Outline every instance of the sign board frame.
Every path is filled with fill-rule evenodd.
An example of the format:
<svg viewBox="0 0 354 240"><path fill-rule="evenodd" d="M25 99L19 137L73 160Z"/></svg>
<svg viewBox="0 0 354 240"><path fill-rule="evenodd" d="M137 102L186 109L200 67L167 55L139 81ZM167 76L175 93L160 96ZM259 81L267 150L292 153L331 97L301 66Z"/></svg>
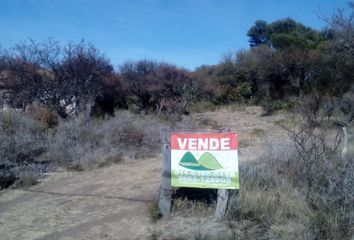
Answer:
<svg viewBox="0 0 354 240"><path fill-rule="evenodd" d="M229 132L221 132L213 133L207 132L201 133L191 132L187 133L175 132L171 132L171 183L172 187L202 188L211 189L239 189L239 180L237 142L237 134Z"/></svg>
<svg viewBox="0 0 354 240"><path fill-rule="evenodd" d="M192 134L207 133L230 133L230 128L222 128L216 131L214 130L188 131L184 131L172 130L168 127L162 127L161 132L162 150L163 160L162 179L159 194L159 210L162 217L170 216L171 206L172 191L171 180L171 133L176 133L181 134L185 133L187 134L194 133ZM226 212L227 207L230 193L236 191L233 189L217 189L217 204L215 214L215 218L218 220L222 219Z"/></svg>

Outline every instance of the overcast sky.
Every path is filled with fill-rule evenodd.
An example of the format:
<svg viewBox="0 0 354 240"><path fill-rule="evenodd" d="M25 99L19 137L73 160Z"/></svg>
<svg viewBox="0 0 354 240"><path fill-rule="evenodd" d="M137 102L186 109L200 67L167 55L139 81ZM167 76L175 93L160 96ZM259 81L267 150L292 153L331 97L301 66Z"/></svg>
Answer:
<svg viewBox="0 0 354 240"><path fill-rule="evenodd" d="M78 41L82 39L91 42L111 59L115 67L127 60L135 60L145 58L173 63L177 65L191 69L203 64L213 64L218 63L224 53L248 48L247 31L258 18L270 22L282 18L290 17L309 26L318 29L324 28L325 24L318 15L331 16L335 8L348 8L348 0L295 0L291 1L279 0L250 1L244 0L102 0L0 0L0 45L4 48L10 48L20 41L30 38L42 42L50 37L62 41Z"/></svg>

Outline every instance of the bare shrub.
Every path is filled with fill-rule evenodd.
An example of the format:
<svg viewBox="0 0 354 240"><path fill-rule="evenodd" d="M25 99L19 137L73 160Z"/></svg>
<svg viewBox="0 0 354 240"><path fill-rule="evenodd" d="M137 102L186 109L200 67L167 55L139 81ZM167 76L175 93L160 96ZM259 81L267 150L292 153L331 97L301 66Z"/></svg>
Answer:
<svg viewBox="0 0 354 240"><path fill-rule="evenodd" d="M352 86L352 90L343 95L343 97L340 102L339 104L340 106L340 110L345 114L348 116L348 122L352 122L354 119L354 86Z"/></svg>
<svg viewBox="0 0 354 240"><path fill-rule="evenodd" d="M329 130L327 126L323 127L321 121L316 128L305 119L300 117L300 121L289 131L291 141L277 146L272 145L259 161L245 166L241 165L240 178L242 187L237 195L232 199L229 212L229 218L240 221L244 220L256 222L259 226L264 239L351 239L354 233L354 191L353 187L354 181L354 164L352 155L344 157L333 136L328 134Z"/></svg>
<svg viewBox="0 0 354 240"><path fill-rule="evenodd" d="M24 112L8 111L0 112L0 188L8 187L16 181L18 181L18 185L30 185L35 182L43 170L32 166L37 164L38 166L42 165L41 156L45 152L47 145L46 141L47 137L42 124L36 120L29 118ZM31 175L32 180L28 180Z"/></svg>
<svg viewBox="0 0 354 240"><path fill-rule="evenodd" d="M27 106L25 111L27 112L30 117L38 121L42 124L47 128L51 128L55 127L58 123L59 118L58 114L43 106L36 102L33 102L33 103Z"/></svg>
<svg viewBox="0 0 354 240"><path fill-rule="evenodd" d="M77 117L61 121L57 129L51 133L47 158L62 165L72 169L81 170L87 168L104 165L113 162L118 162L132 155L135 157L140 153L146 151L150 151L150 153L156 153L159 139L158 134L157 124L148 121L147 118L141 119L136 119L136 116L123 112L121 112L115 117L105 121L96 120L89 117L89 112L85 112Z"/></svg>
<svg viewBox="0 0 354 240"><path fill-rule="evenodd" d="M38 156L45 151L46 145L46 135L41 124L33 119L29 118L25 114L13 111L0 113L0 140L1 142L0 155L2 159L15 163L23 164L30 163L36 161Z"/></svg>
<svg viewBox="0 0 354 240"><path fill-rule="evenodd" d="M127 62L120 67L120 75L126 88L129 101L130 109L134 108L141 113L146 113L152 110L156 110L158 114L163 113L171 114L173 112L178 114L182 114L187 112L186 108L196 97L198 93L198 88L195 81L189 76L188 71L179 68L171 64L155 62L150 60L143 60L135 62Z"/></svg>
<svg viewBox="0 0 354 240"><path fill-rule="evenodd" d="M315 216L312 223L317 231L317 236L322 239L350 239L354 231L352 227L354 223L354 191L352 187L354 183L354 163L352 158L343 158L339 150L335 139L331 139L328 134L328 130L321 126L313 129L310 124L305 123L300 125L290 133L291 138L297 152L296 156L293 160L291 172L295 173L292 180L297 186L302 186L306 194L306 200L315 212Z"/></svg>
<svg viewBox="0 0 354 240"><path fill-rule="evenodd" d="M182 119L183 115L189 115L189 113L186 109L186 108L189 103L189 102L186 98L182 97L177 97L174 99L162 99L157 106L157 113L158 117L161 113L163 113L168 116L167 117L173 121L177 121L181 119Z"/></svg>
<svg viewBox="0 0 354 240"><path fill-rule="evenodd" d="M317 93L313 93L306 95L303 100L301 106L300 104L299 109L300 114L304 117L307 123L312 126L316 125L318 118L322 102L322 98L321 94Z"/></svg>
<svg viewBox="0 0 354 240"><path fill-rule="evenodd" d="M241 166L241 188L238 193L232 197L228 214L229 220L246 221L254 222L257 226L257 239L311 239L313 234L310 225L313 213L301 192L292 186L291 182L285 179L278 173L284 164L282 156L271 149L270 148L264 158L259 161L251 164ZM247 231L247 229L241 229L241 231Z"/></svg>
<svg viewBox="0 0 354 240"><path fill-rule="evenodd" d="M29 164L27 165L19 166L12 169L11 170L17 178L15 183L15 187L21 187L26 188L31 186L37 183L42 176L45 171L47 171L45 167L44 169L43 166L39 164Z"/></svg>
<svg viewBox="0 0 354 240"><path fill-rule="evenodd" d="M8 90L7 103L13 107L25 108L26 106L34 101L38 102L54 111L62 117L72 114L76 114L85 109L87 104L92 104L97 98L101 97L109 92L120 93L114 90L120 88L112 66L109 60L92 45L83 41L76 44L70 42L64 45L50 38L47 42L38 43L32 40L18 44L6 55L1 57L6 60L0 66L0 70L6 83L3 87Z"/></svg>
<svg viewBox="0 0 354 240"><path fill-rule="evenodd" d="M297 151L298 160L299 162L297 166L298 170L298 176L296 181L305 182L307 187L311 189L315 180L317 176L318 165L322 163L325 159L328 150L327 145L327 141L324 131L316 134L314 129L305 125L301 125L291 132L290 131L290 136Z"/></svg>
<svg viewBox="0 0 354 240"><path fill-rule="evenodd" d="M323 100L323 117L327 117L327 119L329 122L336 109L336 99L334 98L329 97Z"/></svg>

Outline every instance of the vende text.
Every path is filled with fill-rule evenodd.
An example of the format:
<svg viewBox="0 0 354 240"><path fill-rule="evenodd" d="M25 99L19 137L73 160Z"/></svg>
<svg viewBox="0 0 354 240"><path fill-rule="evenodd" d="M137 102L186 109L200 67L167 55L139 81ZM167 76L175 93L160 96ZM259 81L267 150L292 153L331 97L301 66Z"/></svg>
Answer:
<svg viewBox="0 0 354 240"><path fill-rule="evenodd" d="M221 150L233 150L237 149L236 134L230 133L224 133L220 134L173 134L171 140L171 148L175 150L212 150L216 151Z"/></svg>

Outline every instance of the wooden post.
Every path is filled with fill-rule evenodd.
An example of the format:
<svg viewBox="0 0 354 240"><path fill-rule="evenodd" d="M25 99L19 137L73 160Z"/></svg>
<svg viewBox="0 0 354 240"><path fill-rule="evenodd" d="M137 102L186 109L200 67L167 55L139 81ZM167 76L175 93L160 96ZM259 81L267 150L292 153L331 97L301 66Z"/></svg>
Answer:
<svg viewBox="0 0 354 240"><path fill-rule="evenodd" d="M342 128L343 134L342 156L343 168L342 166L343 184L343 190L348 188L348 178L347 174L348 168L347 151L348 139L347 129L344 125Z"/></svg>
<svg viewBox="0 0 354 240"><path fill-rule="evenodd" d="M347 141L348 137L347 134L347 129L346 127L342 127L343 135L343 143L342 156L342 160L345 164L346 166L347 162L347 158L346 155L347 151L347 147L348 143L347 144L348 139Z"/></svg>
<svg viewBox="0 0 354 240"><path fill-rule="evenodd" d="M162 127L161 130L162 151L163 163L162 173L162 177L159 196L159 211L162 217L166 217L170 215L171 207L171 160L170 137L170 129L167 127Z"/></svg>
<svg viewBox="0 0 354 240"><path fill-rule="evenodd" d="M217 194L217 204L215 212L215 219L217 220L221 220L225 215L227 208L229 196L229 191L225 189L218 189Z"/></svg>
<svg viewBox="0 0 354 240"><path fill-rule="evenodd" d="M229 190L225 189L218 189L217 194L217 204L214 217L216 220L220 220L225 216L229 199ZM228 128L223 128L219 129L219 133L230 132L230 129Z"/></svg>

